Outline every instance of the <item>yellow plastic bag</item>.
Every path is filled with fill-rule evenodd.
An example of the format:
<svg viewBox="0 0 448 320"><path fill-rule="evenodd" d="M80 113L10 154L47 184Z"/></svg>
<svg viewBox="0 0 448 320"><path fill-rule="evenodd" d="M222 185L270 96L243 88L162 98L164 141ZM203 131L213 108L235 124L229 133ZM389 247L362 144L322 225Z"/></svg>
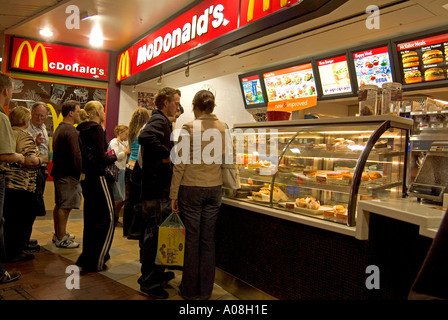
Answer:
<svg viewBox="0 0 448 320"><path fill-rule="evenodd" d="M176 266L183 266L184 259L185 239L185 227L178 214L173 212L165 220L159 227L158 238L158 248L155 262L157 265Z"/></svg>

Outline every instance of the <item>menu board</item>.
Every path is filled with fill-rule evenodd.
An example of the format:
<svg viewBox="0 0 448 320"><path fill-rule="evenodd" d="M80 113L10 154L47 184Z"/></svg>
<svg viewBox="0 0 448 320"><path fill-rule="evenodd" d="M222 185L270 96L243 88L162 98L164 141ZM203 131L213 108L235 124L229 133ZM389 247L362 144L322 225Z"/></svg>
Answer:
<svg viewBox="0 0 448 320"><path fill-rule="evenodd" d="M268 72L263 74L264 81L268 97L268 110L293 111L305 109L317 105L317 97L314 74L313 72L311 63Z"/></svg>
<svg viewBox="0 0 448 320"><path fill-rule="evenodd" d="M323 95L330 95L335 94L348 93L352 92L352 90L348 68L347 59L345 55L336 57L323 60L317 61Z"/></svg>
<svg viewBox="0 0 448 320"><path fill-rule="evenodd" d="M240 79L243 91L246 106L254 106L262 104L265 102L263 96L261 86L260 77L257 75L252 75L254 76L244 77Z"/></svg>
<svg viewBox="0 0 448 320"><path fill-rule="evenodd" d="M397 49L402 72L403 84L421 83L447 79L448 51L448 33L411 41L397 44Z"/></svg>
<svg viewBox="0 0 448 320"><path fill-rule="evenodd" d="M354 61L358 86L372 84L381 87L384 82L393 82L392 75L392 71L389 54L387 45L386 47L381 47L353 53L353 57Z"/></svg>

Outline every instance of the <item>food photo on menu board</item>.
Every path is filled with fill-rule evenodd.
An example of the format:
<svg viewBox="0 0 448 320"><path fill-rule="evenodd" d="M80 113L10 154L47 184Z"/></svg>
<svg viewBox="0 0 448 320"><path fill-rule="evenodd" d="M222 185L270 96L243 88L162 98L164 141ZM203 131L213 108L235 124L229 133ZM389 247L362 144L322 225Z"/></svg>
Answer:
<svg viewBox="0 0 448 320"><path fill-rule="evenodd" d="M384 82L393 82L392 76L392 72L389 54L387 46L353 53L353 55L358 85L359 86L372 84L381 87Z"/></svg>
<svg viewBox="0 0 448 320"><path fill-rule="evenodd" d="M405 84L428 82L447 79L448 51L448 33L430 37L397 44L397 49L401 62L403 79Z"/></svg>
<svg viewBox="0 0 448 320"><path fill-rule="evenodd" d="M311 63L301 65L265 73L263 75L268 97L268 110L274 110L291 111L300 110L317 105L317 95L314 75Z"/></svg>
<svg viewBox="0 0 448 320"><path fill-rule="evenodd" d="M253 75L255 76L245 77L241 79L241 83L243 87L243 89L246 105L255 105L264 103L264 100L261 87L259 75Z"/></svg>
<svg viewBox="0 0 448 320"><path fill-rule="evenodd" d="M318 61L318 67L323 94L327 95L345 93L351 92L352 90L349 74L346 55L342 56L326 59Z"/></svg>

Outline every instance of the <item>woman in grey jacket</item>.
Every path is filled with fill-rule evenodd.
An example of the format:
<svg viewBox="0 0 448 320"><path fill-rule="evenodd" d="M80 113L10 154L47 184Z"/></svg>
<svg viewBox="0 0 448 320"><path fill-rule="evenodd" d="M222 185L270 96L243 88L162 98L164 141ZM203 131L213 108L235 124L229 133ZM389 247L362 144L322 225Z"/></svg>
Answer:
<svg viewBox="0 0 448 320"><path fill-rule="evenodd" d="M210 91L202 90L197 92L193 100L193 109L195 116L195 120L184 125L180 134L178 147L184 146L189 143L189 159L183 158L180 149L174 168L170 192L173 211L179 212L186 229L186 238L184 263L180 293L185 299L206 299L210 298L213 288L215 273L215 244L214 239L216 222L221 203L222 191L222 183L221 166L222 156L225 149L225 133L227 126L224 122L220 121L213 112L215 105L215 97ZM194 139L200 135L201 139ZM212 136L212 140L206 138ZM184 139L188 139L186 144ZM200 140L200 145L196 142Z"/></svg>

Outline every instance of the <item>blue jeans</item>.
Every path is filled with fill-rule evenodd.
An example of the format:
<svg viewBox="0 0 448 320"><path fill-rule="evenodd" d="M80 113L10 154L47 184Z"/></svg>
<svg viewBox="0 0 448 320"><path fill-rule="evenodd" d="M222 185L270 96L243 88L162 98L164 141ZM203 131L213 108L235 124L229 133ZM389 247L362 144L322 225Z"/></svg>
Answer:
<svg viewBox="0 0 448 320"><path fill-rule="evenodd" d="M180 186L179 193L179 205L180 215L186 229L186 238L184 264L181 284L180 288L182 296L186 299L208 299L212 293L215 275L215 227L222 200L222 186L208 187Z"/></svg>
<svg viewBox="0 0 448 320"><path fill-rule="evenodd" d="M3 208L5 193L5 175L4 173L0 173L0 278L3 276L6 270L6 263L7 259L6 254L4 238L4 223Z"/></svg>

